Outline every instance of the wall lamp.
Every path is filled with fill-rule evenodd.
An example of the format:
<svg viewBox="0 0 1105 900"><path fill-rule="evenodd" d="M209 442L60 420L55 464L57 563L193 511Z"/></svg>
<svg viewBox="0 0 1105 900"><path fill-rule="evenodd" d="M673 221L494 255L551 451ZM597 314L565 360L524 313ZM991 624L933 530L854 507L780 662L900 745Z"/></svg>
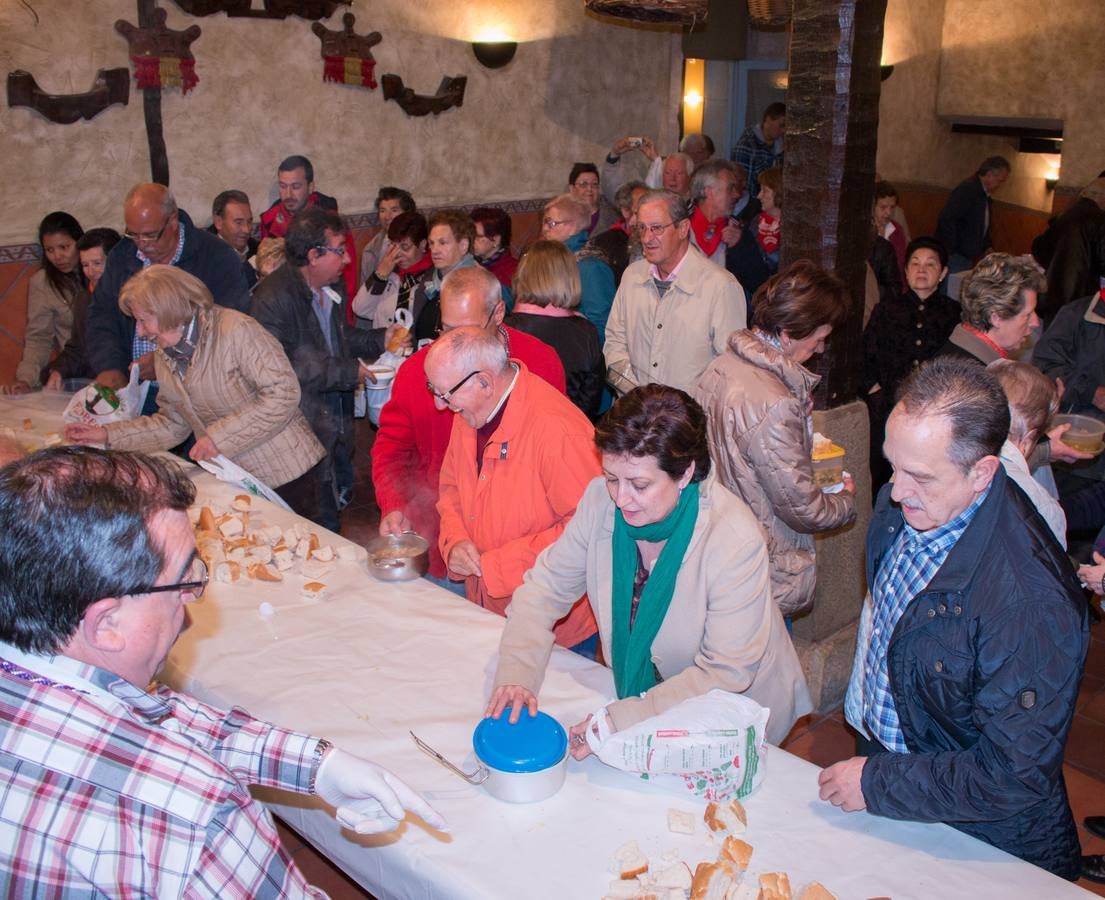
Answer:
<svg viewBox="0 0 1105 900"><path fill-rule="evenodd" d="M500 68L506 65L514 58L518 43L514 41L478 41L472 43L472 49L477 60L485 67L492 69Z"/></svg>
<svg viewBox="0 0 1105 900"><path fill-rule="evenodd" d="M894 65L884 65L886 64L880 66L880 81L886 81L890 77L894 70Z"/></svg>

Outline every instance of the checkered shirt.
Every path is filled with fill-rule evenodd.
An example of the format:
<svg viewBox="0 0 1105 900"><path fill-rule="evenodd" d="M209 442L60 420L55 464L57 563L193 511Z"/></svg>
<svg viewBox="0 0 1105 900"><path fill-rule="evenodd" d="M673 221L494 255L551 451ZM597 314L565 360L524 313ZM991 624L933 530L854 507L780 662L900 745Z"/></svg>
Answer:
<svg viewBox="0 0 1105 900"><path fill-rule="evenodd" d="M326 897L308 885L282 846L268 812L249 795L247 783L307 793L315 769L316 738L279 729L254 719L237 707L226 712L163 688L152 695L103 670L65 659L77 677L71 690L45 679L27 681L28 669L6 663L0 674L0 875L8 897L28 898L74 896L141 897ZM83 683L109 692L119 703L80 688Z"/></svg>
<svg viewBox="0 0 1105 900"><path fill-rule="evenodd" d="M913 599L928 586L969 524L988 492L988 488L961 513L943 526L921 532L904 523L893 545L876 572L872 589L873 611L870 636L863 671L863 720L873 737L892 752L908 753L890 686L887 668L887 656L890 640L897 623Z"/></svg>
<svg viewBox="0 0 1105 900"><path fill-rule="evenodd" d="M747 174L747 190L749 197L756 197L759 191L758 175L767 169L783 166L783 153L775 153L775 144L764 142L754 126L745 129L733 149L732 160L743 168Z"/></svg>
<svg viewBox="0 0 1105 900"><path fill-rule="evenodd" d="M138 336L137 331L132 340L132 361L137 359L146 353L157 350L158 346L154 340ZM177 247L173 257L168 265L176 265L181 257L183 251L185 238L185 230L182 226L179 230ZM153 262L136 246L135 252L144 269L149 267Z"/></svg>

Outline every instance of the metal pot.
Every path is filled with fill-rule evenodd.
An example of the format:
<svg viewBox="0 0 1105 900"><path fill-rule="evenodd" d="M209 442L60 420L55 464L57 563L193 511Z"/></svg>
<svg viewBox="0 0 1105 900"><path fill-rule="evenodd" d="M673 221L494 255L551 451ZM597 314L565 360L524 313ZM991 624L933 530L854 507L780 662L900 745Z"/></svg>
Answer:
<svg viewBox="0 0 1105 900"><path fill-rule="evenodd" d="M505 710L499 719L483 719L473 733L473 745L479 765L474 773L465 772L411 733L412 737L421 749L473 785L483 784L488 793L497 799L513 803L529 803L542 801L558 792L565 780L568 754L567 737L562 725L542 711L532 718L526 711L515 725L508 725L509 710Z"/></svg>
<svg viewBox="0 0 1105 900"><path fill-rule="evenodd" d="M365 546L368 556L368 571L377 579L390 582L412 580L426 574L429 566L429 544L424 538L412 531L408 531L398 535L390 535L382 536L371 541Z"/></svg>

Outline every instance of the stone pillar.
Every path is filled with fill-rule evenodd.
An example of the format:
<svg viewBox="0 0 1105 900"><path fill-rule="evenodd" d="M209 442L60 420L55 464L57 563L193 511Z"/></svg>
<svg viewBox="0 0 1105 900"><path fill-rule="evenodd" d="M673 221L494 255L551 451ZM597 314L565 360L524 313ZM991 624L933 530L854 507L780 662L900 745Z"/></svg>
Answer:
<svg viewBox="0 0 1105 900"><path fill-rule="evenodd" d="M817 536L817 586L813 612L794 623L795 636L816 708L825 712L841 703L853 655L856 623L865 592L864 541L871 505L868 450L869 423L865 403L856 399L862 364L862 333L868 251L872 237L871 215L874 193L882 37L886 0L794 0L790 51L784 181L784 232L781 265L806 258L837 274L849 288L853 305L848 322L833 333L826 353L815 362L822 379L816 397L815 427L847 450L846 467L857 480L857 520L852 526Z"/></svg>

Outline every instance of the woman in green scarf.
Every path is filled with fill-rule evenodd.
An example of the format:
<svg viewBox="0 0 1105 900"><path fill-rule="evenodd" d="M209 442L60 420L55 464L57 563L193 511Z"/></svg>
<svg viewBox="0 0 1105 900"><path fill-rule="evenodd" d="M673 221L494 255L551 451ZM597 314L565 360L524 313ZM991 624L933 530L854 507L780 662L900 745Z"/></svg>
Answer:
<svg viewBox="0 0 1105 900"><path fill-rule="evenodd" d="M603 657L612 668L617 699L604 709L612 730L621 730L713 688L743 693L772 710L767 737L776 744L811 707L800 664L769 590L767 553L761 531L747 506L710 476L705 414L683 390L653 384L635 389L618 400L596 427L595 438L605 473L590 484L564 534L540 555L510 603L493 691L485 714L498 717L508 705L515 721L524 706L536 714L538 692L553 644L552 628L585 590L598 622ZM577 759L591 752L582 737L591 717L570 728L570 749Z"/></svg>

